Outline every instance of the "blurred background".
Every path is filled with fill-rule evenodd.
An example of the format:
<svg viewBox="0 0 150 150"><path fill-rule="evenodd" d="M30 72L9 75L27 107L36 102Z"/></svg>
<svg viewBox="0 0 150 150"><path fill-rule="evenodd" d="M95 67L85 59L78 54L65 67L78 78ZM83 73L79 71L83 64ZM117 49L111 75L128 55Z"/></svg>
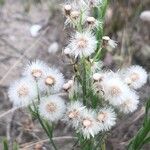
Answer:
<svg viewBox="0 0 150 150"><path fill-rule="evenodd" d="M51 149L47 142L46 136L37 122L31 118L26 109L13 112L7 113L12 107L12 104L8 101L7 90L10 83L20 77L21 71L26 63L32 60L39 59L47 62L49 66L55 66L60 69L62 73L64 73L66 79L71 77L72 73L71 67L67 65L67 58L62 54L62 50L67 43L69 35L72 30L71 28L64 28L64 23L65 19L62 13L62 6L63 0L0 0L0 143L5 136L10 142L10 149L12 144L15 140L20 145L20 149L25 150L40 150L45 149L49 150ZM150 71L150 0L110 0L110 4L107 10L105 21L105 35L109 35L114 40L118 42L118 47L113 51L107 53L104 59L104 65L109 68L116 70L122 67L128 66L132 64L137 64L143 66L149 73ZM150 97L150 72L149 74L148 82L140 91L141 103L137 111L134 113L124 117L124 119L119 120L117 125L112 129L110 137L108 140L108 150L125 150L125 146L137 131L142 123L144 112L143 104ZM65 128L64 130L65 124L59 123L54 135L61 138L56 139L56 143L61 147L60 150L70 150L74 139L68 138L73 134L72 133L71 129ZM144 149L146 150L150 149L148 144ZM60 136L64 136L69 137L64 139ZM0 144L0 150L2 149L2 145Z"/></svg>

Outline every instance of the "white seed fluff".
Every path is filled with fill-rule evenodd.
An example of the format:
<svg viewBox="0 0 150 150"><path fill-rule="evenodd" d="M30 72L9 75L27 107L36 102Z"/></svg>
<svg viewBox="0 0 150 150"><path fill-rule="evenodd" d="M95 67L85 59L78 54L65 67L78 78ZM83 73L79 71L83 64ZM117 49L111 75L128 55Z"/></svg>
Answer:
<svg viewBox="0 0 150 150"><path fill-rule="evenodd" d="M78 126L81 119L81 115L84 109L85 109L85 105L84 107L83 104L79 101L74 101L76 102L72 102L68 104L66 112L64 116L63 121L69 126L71 126L76 129Z"/></svg>
<svg viewBox="0 0 150 150"><path fill-rule="evenodd" d="M72 38L69 45L66 47L70 48L71 52L70 50L70 55L72 55L76 57L80 56L81 57L85 56L85 57L89 56L95 51L96 47L96 42L97 44L95 36L90 32L85 32L81 33L77 32Z"/></svg>
<svg viewBox="0 0 150 150"><path fill-rule="evenodd" d="M53 42L48 48L48 52L51 54L55 54L59 49L59 44L57 42Z"/></svg>
<svg viewBox="0 0 150 150"><path fill-rule="evenodd" d="M104 77L102 81L102 86L104 91L105 99L109 101L109 103L115 106L118 105L122 104L124 102L124 98L130 91L129 87L117 76L119 75L114 74L114 75L110 73L111 74L106 75L105 79Z"/></svg>
<svg viewBox="0 0 150 150"><path fill-rule="evenodd" d="M97 120L99 124L101 132L102 131L107 131L111 129L111 127L115 125L116 123L116 115L112 108L104 108L100 109L97 115Z"/></svg>
<svg viewBox="0 0 150 150"><path fill-rule="evenodd" d="M52 122L57 121L63 117L66 107L63 99L60 97L56 95L50 95L52 96L42 98L41 101L40 105L39 106L39 111L41 116L48 120Z"/></svg>
<svg viewBox="0 0 150 150"><path fill-rule="evenodd" d="M32 25L30 28L30 33L32 37L37 37L39 34L39 30L43 27L41 25L35 24L36 25Z"/></svg>
<svg viewBox="0 0 150 150"><path fill-rule="evenodd" d="M120 105L118 107L121 112L125 113L125 114L134 112L137 108L139 103L139 99L138 95L134 92L129 92L131 93L127 95L129 96L125 97L125 101Z"/></svg>
<svg viewBox="0 0 150 150"><path fill-rule="evenodd" d="M125 73L124 78L125 82L131 87L135 89L138 89L142 87L147 81L147 76L148 76L146 71L140 66L135 65L130 67L129 67Z"/></svg>
<svg viewBox="0 0 150 150"><path fill-rule="evenodd" d="M10 100L13 104L14 107L20 107L29 105L34 100L37 98L37 91L36 87L35 82L34 82L28 78L20 78L22 79L17 80L13 83L11 84L9 89L8 91L8 95Z"/></svg>
<svg viewBox="0 0 150 150"><path fill-rule="evenodd" d="M64 83L64 79L63 75L58 69L54 68L48 68L44 73L43 77L40 81L39 79L39 87L41 91L47 91L51 93L52 94L59 92L62 88Z"/></svg>
<svg viewBox="0 0 150 150"><path fill-rule="evenodd" d="M78 132L82 133L84 137L85 138L89 139L90 137L94 137L100 130L100 128L97 121L96 120L96 115L94 111L93 110L89 110L85 109L82 114L81 120L79 125Z"/></svg>
<svg viewBox="0 0 150 150"><path fill-rule="evenodd" d="M140 14L140 18L141 20L150 22L150 10L146 10L144 11Z"/></svg>
<svg viewBox="0 0 150 150"><path fill-rule="evenodd" d="M32 62L27 65L24 70L23 75L34 79L41 79L43 76L48 67L44 62L39 60L36 60Z"/></svg>

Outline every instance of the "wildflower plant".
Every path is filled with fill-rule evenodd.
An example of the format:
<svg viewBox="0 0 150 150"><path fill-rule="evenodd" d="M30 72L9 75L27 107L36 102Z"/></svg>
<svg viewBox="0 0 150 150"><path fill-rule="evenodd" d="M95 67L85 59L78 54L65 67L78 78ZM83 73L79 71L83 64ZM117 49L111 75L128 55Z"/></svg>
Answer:
<svg viewBox="0 0 150 150"><path fill-rule="evenodd" d="M111 70L104 70L102 60L103 56L103 52L116 47L117 43L104 34L104 18L106 10L108 4L107 0L73 0L71 1L67 1L63 6L63 12L66 18L65 24L65 28L69 25L73 28L73 32L67 46L64 48L63 53L69 59L74 71L72 78L67 81L59 70L53 67L49 67L44 62L37 60L28 64L25 68L21 79L16 81L10 87L8 92L11 102L13 102L14 107L27 106L34 118L38 119L38 120L48 137L55 150L58 149L53 140L53 132L58 121L65 123L69 127L73 128L75 133L74 135L77 139L77 142L72 147L79 146L81 150L88 149L93 150L100 149L105 150L105 141L110 130L117 123L117 116L120 112L125 114L134 112L137 108L139 103L139 97L136 90L143 86L147 80L147 72L140 66L135 65L128 68L121 69L115 73ZM69 101L65 100L60 96L62 91L68 96Z"/></svg>

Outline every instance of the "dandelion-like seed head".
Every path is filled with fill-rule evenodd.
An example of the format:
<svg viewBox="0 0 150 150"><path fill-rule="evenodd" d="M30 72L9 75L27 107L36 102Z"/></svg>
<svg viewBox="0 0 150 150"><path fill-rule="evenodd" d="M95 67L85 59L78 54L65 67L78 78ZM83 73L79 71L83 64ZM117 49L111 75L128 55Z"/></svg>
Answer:
<svg viewBox="0 0 150 150"><path fill-rule="evenodd" d="M41 91L49 91L51 93L56 93L60 91L63 87L64 82L64 78L62 74L58 69L54 68L48 68L45 72L43 76L43 80L42 78L39 82L39 87Z"/></svg>
<svg viewBox="0 0 150 150"><path fill-rule="evenodd" d="M60 97L56 95L52 95L48 97L43 97L41 100L39 107L39 109L40 115L46 119L47 119L53 122L53 121L57 121L63 117L66 107L63 99Z"/></svg>
<svg viewBox="0 0 150 150"><path fill-rule="evenodd" d="M135 89L137 89L141 87L146 83L147 79L147 72L140 66L139 66L135 65L137 66L132 66L127 69L124 74L125 74L124 77L125 82L131 87Z"/></svg>
<svg viewBox="0 0 150 150"><path fill-rule="evenodd" d="M68 126L71 126L75 128L75 130L78 126L80 119L82 113L85 108L81 102L77 101L73 102L72 102L68 104L66 112L63 119L62 120L66 123L67 123Z"/></svg>
<svg viewBox="0 0 150 150"><path fill-rule="evenodd" d="M48 67L45 63L39 60L35 60L37 61L34 61L28 64L25 68L23 75L26 76L27 76L34 79L41 79L43 76Z"/></svg>
<svg viewBox="0 0 150 150"><path fill-rule="evenodd" d="M96 115L94 111L85 109L82 114L81 116L81 120L78 128L78 131L82 133L84 137L85 138L89 139L92 135L93 138L100 130L99 126L96 120L95 115Z"/></svg>
<svg viewBox="0 0 150 150"><path fill-rule="evenodd" d="M102 26L102 23L94 18L95 17L88 17L86 20L88 27L87 25L88 29L93 29L98 27L99 25L99 28L101 24Z"/></svg>
<svg viewBox="0 0 150 150"><path fill-rule="evenodd" d="M118 107L121 112L125 113L125 114L134 112L137 108L139 103L139 97L135 92L132 91L125 97L125 101L120 105Z"/></svg>
<svg viewBox="0 0 150 150"><path fill-rule="evenodd" d="M116 115L112 108L104 108L100 109L97 115L97 120L99 124L100 128L101 131L105 131L110 130L111 127L115 125L116 121Z"/></svg>
<svg viewBox="0 0 150 150"><path fill-rule="evenodd" d="M95 51L96 47L96 42L97 44L95 36L93 36L91 32L86 31L86 32L81 33L77 32L72 38L69 45L66 47L70 48L70 55L74 55L75 57L79 56L81 57L85 56L86 57L90 55Z"/></svg>
<svg viewBox="0 0 150 150"><path fill-rule="evenodd" d="M101 84L103 88L105 100L108 100L110 104L115 105L113 106L120 105L122 102L123 104L124 98L127 94L128 96L128 94L130 91L129 87L118 77L118 74L113 73L109 73L111 74L106 75L103 79L101 83Z"/></svg>
<svg viewBox="0 0 150 150"><path fill-rule="evenodd" d="M109 50L109 46L111 48L115 48L117 45L117 43L113 40L109 38L111 37L107 36L104 36L102 37L103 41L103 47L107 47L106 48L108 47Z"/></svg>
<svg viewBox="0 0 150 150"><path fill-rule="evenodd" d="M9 89L8 92L9 98L12 103L13 101L13 105L16 107L20 107L29 105L34 99L35 101L36 95L37 97L37 92L35 82L32 81L32 79L26 78L22 78L18 80L17 80L13 83L11 84Z"/></svg>

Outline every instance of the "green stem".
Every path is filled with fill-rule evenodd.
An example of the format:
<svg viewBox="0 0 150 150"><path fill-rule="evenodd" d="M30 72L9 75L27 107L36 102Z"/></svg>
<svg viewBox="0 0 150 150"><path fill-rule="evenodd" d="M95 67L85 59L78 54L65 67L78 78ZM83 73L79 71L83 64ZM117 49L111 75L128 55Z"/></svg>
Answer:
<svg viewBox="0 0 150 150"><path fill-rule="evenodd" d="M38 103L40 103L40 94L38 84L37 79L36 82L37 94Z"/></svg>
<svg viewBox="0 0 150 150"><path fill-rule="evenodd" d="M82 61L83 69L83 73L82 84L83 98L83 104L86 105L86 87L87 89L86 84L87 84L86 81L86 71L85 58L83 58L83 63Z"/></svg>
<svg viewBox="0 0 150 150"><path fill-rule="evenodd" d="M53 148L56 150L57 150L57 148L52 138L52 132L54 131L49 132L47 128L44 124L43 121L40 116L39 113L38 106L37 108L35 104L33 101L34 110L36 114L36 116L39 122L46 133L49 138L50 142L51 145L52 143ZM40 95L39 90L38 83L36 80L37 92L38 103L40 103Z"/></svg>
<svg viewBox="0 0 150 150"><path fill-rule="evenodd" d="M103 150L107 150L106 149L105 139L101 145L101 149Z"/></svg>
<svg viewBox="0 0 150 150"><path fill-rule="evenodd" d="M43 123L43 122L38 113L37 114L37 118L41 125L44 130L49 138L50 142L51 145L52 143L53 148L56 150L57 150L57 148L52 138L52 134L47 131L47 129Z"/></svg>

